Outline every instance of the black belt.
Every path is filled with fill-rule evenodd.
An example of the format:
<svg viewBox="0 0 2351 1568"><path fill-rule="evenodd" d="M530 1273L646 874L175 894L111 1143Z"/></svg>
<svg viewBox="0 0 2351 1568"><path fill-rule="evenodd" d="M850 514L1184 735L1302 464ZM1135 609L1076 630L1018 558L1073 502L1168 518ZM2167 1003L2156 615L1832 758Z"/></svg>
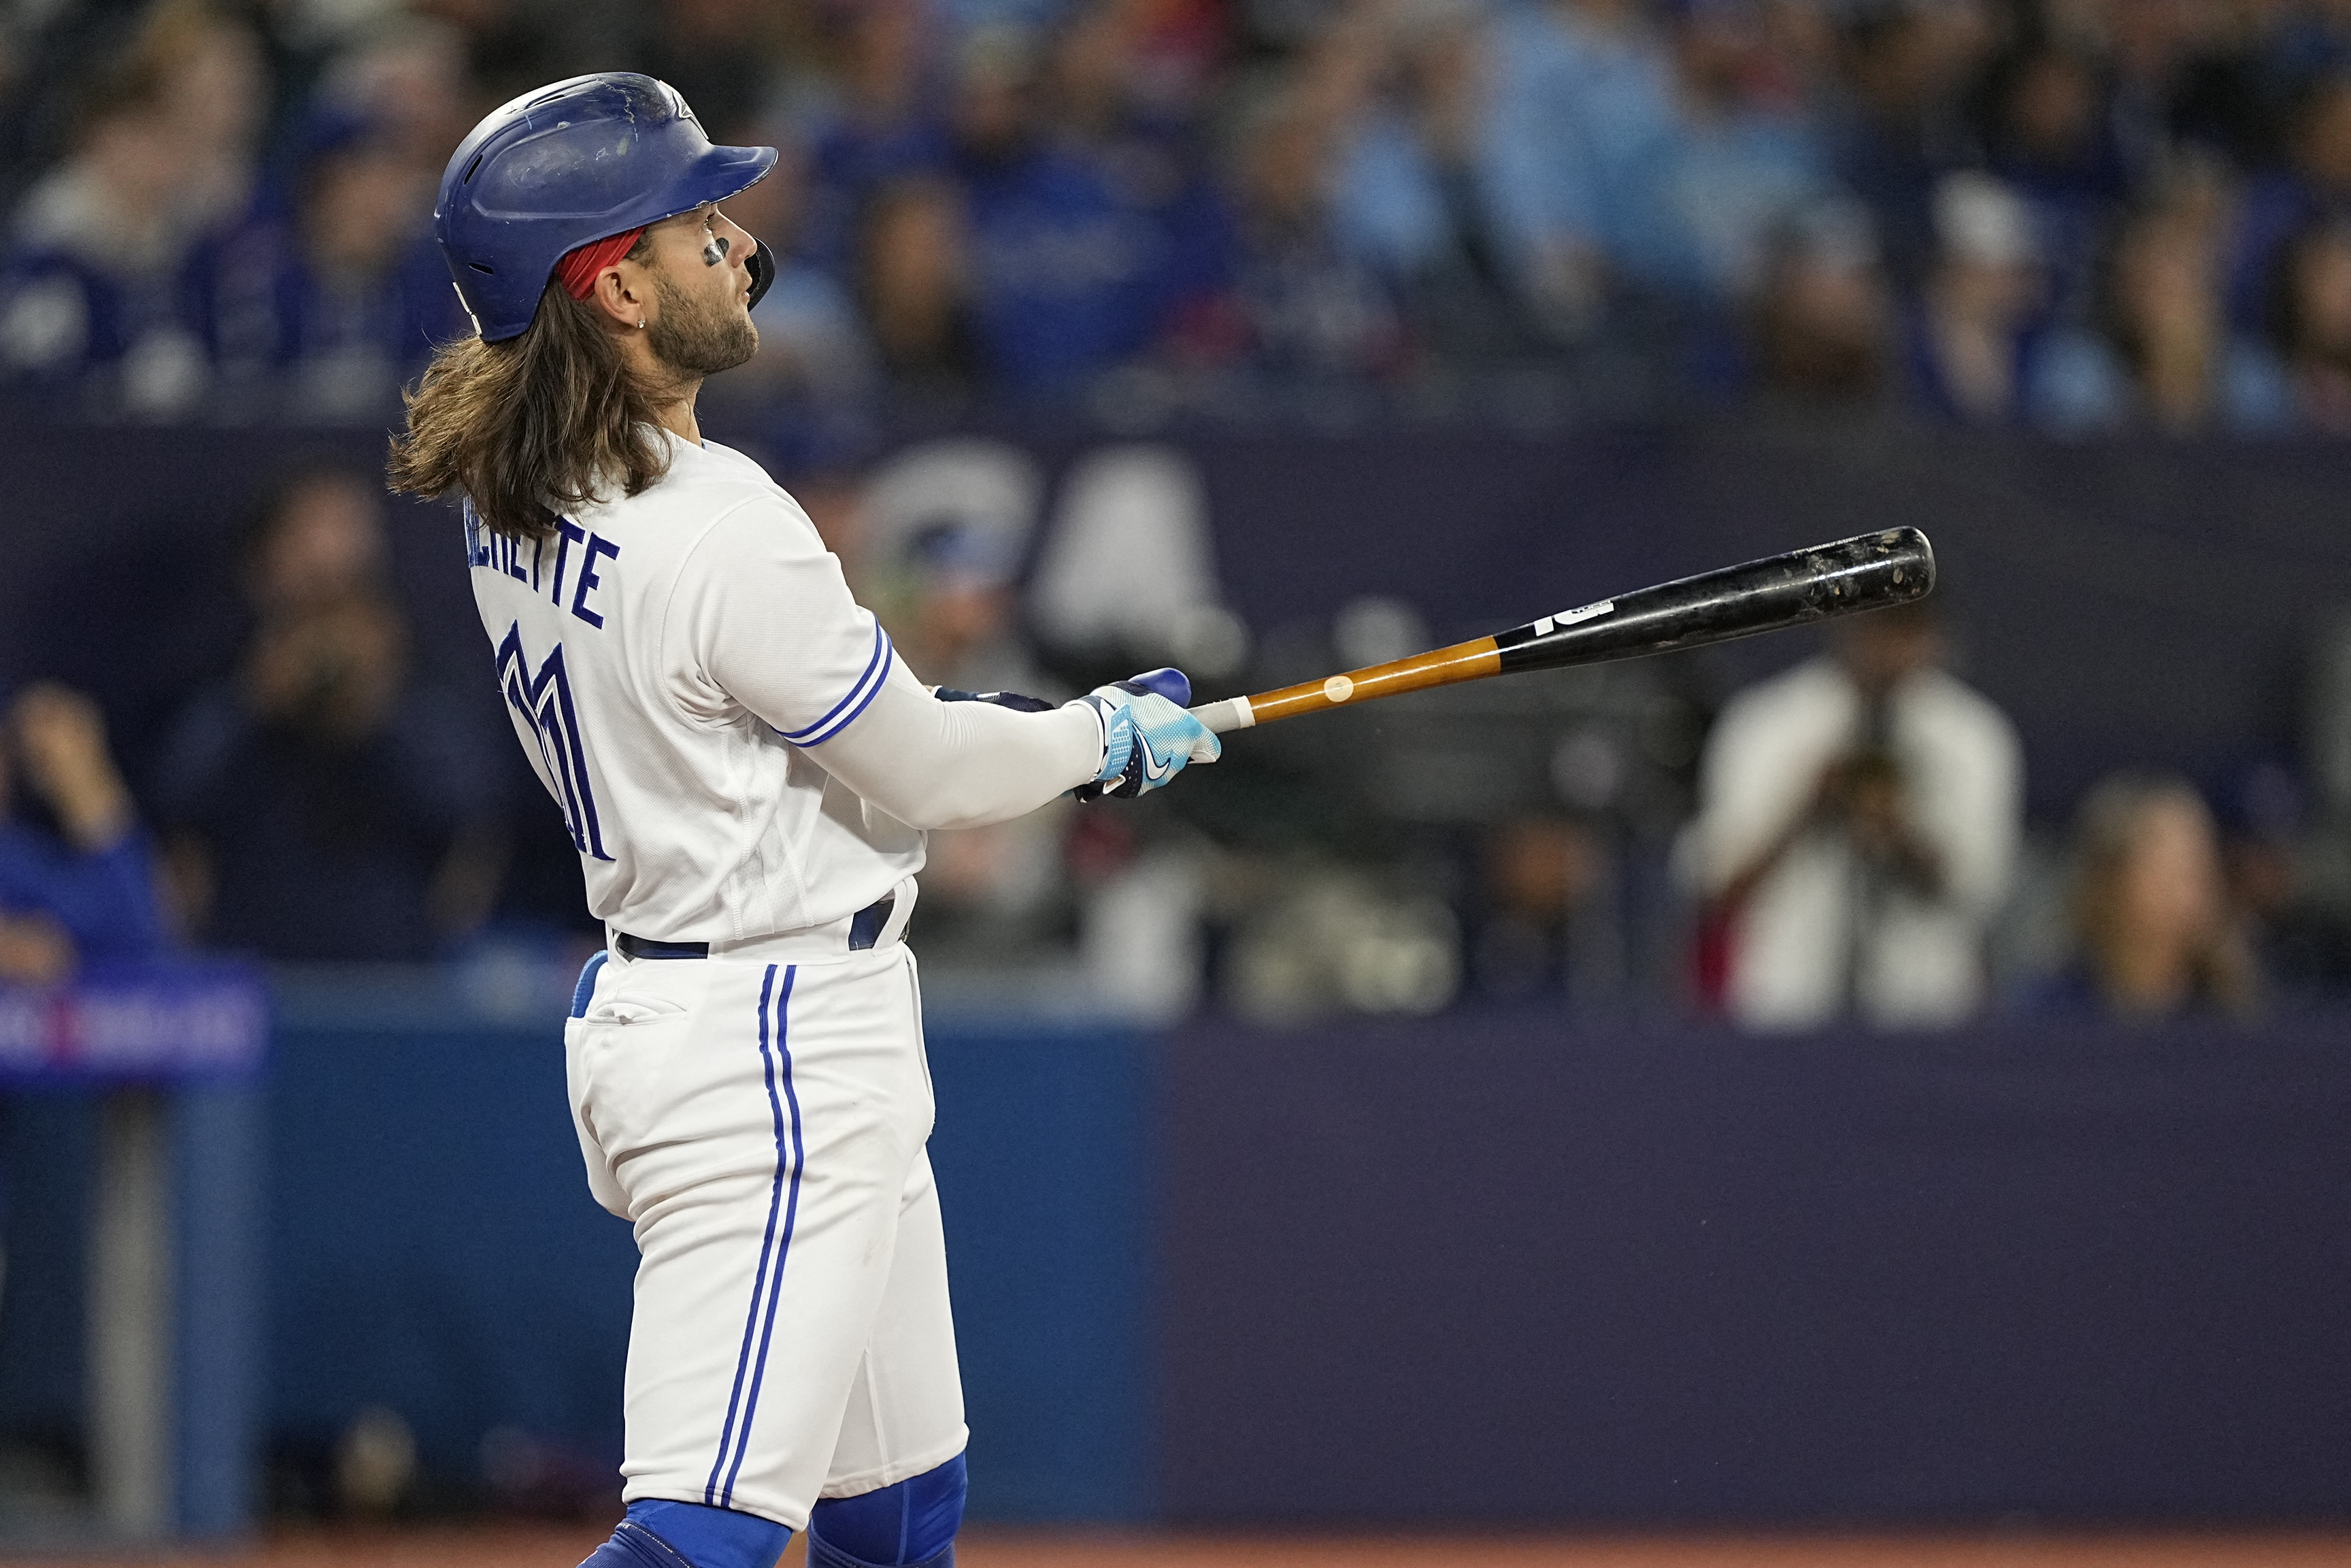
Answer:
<svg viewBox="0 0 2351 1568"><path fill-rule="evenodd" d="M638 937L626 933L616 933L613 944L622 956L632 959L700 959L708 957L711 946L705 942L662 942ZM894 894L886 895L852 916L848 946L851 951L870 950L876 945L894 906Z"/></svg>

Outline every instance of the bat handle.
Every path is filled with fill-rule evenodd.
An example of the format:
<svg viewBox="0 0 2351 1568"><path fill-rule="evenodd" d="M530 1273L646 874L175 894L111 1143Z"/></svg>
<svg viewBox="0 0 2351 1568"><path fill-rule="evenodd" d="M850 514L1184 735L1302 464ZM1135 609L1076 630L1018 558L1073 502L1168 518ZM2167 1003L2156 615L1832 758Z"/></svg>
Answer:
<svg viewBox="0 0 2351 1568"><path fill-rule="evenodd" d="M1252 727L1256 721L1249 697L1243 695L1191 707L1188 712L1209 731L1219 734Z"/></svg>

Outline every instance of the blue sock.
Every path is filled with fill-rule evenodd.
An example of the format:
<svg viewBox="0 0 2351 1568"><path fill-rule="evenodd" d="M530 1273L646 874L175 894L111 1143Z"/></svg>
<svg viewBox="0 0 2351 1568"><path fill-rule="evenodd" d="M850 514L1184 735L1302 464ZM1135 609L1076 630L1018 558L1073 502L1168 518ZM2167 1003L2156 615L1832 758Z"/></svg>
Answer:
<svg viewBox="0 0 2351 1568"><path fill-rule="evenodd" d="M772 1568L790 1538L789 1528L753 1514L703 1505L663 1500L642 1500L630 1505L623 1521L611 1540L582 1564L580 1568Z"/></svg>
<svg viewBox="0 0 2351 1568"><path fill-rule="evenodd" d="M953 1568L953 1541L960 1525L967 1490L965 1458L958 1455L926 1473L862 1496L820 1500L812 1512L809 1531L810 1568Z"/></svg>

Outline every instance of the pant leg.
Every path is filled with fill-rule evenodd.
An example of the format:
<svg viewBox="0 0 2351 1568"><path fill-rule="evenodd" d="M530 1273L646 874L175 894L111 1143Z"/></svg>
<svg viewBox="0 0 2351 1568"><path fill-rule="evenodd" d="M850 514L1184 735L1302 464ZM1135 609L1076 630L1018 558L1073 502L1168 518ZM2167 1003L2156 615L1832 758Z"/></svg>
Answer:
<svg viewBox="0 0 2351 1568"><path fill-rule="evenodd" d="M965 1449L968 1437L956 1356L939 1203L927 1156L922 1154L910 1172L890 1276L848 1400L821 1496L834 1498L860 1495L925 1473Z"/></svg>
<svg viewBox="0 0 2351 1568"><path fill-rule="evenodd" d="M624 1500L660 1498L737 1509L801 1529L819 1492L891 1278L904 1196L930 1126L932 1110L903 949L889 948L821 965L766 965L724 960L611 963L588 1015L570 1030L577 1113L633 1221L641 1254L627 1372Z"/></svg>

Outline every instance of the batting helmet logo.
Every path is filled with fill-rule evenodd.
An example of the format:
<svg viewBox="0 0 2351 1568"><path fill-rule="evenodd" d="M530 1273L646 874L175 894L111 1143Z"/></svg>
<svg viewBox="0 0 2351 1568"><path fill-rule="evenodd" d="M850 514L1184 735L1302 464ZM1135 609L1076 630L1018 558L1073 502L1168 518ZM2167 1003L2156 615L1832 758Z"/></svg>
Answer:
<svg viewBox="0 0 2351 1568"><path fill-rule="evenodd" d="M768 174L778 158L775 148L714 145L684 99L669 85L641 74L609 72L569 78L517 98L486 116L456 149L442 179L434 214L434 233L462 300L486 342L513 338L528 329L555 265L573 248L734 196ZM773 275L763 247L752 259L754 303Z"/></svg>

